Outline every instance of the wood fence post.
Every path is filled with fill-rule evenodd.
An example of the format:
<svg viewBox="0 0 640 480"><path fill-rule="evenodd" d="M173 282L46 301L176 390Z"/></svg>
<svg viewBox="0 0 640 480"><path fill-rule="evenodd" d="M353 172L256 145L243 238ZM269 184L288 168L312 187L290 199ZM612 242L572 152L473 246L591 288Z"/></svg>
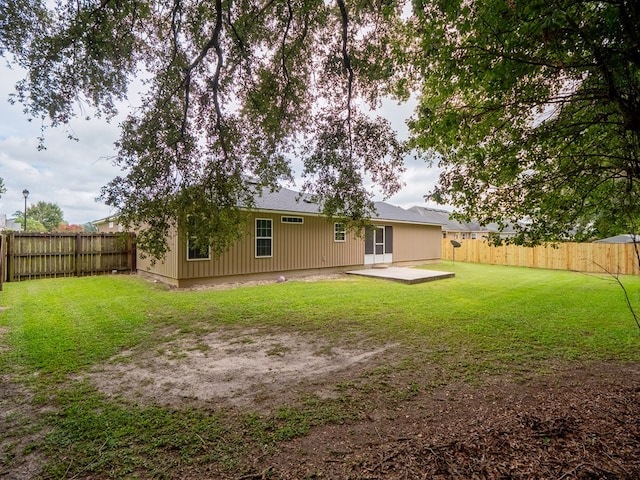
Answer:
<svg viewBox="0 0 640 480"><path fill-rule="evenodd" d="M4 235L0 235L0 291L2 291L5 274L6 261L5 260L5 253L6 243Z"/></svg>
<svg viewBox="0 0 640 480"><path fill-rule="evenodd" d="M131 273L135 273L137 269L137 254L135 238L135 233L129 233L128 240L128 245L127 249L129 253L130 262L129 263Z"/></svg>
<svg viewBox="0 0 640 480"><path fill-rule="evenodd" d="M82 256L82 238L81 234L76 234L75 251L75 263L76 261L75 270L77 277L81 276Z"/></svg>
<svg viewBox="0 0 640 480"><path fill-rule="evenodd" d="M7 282L15 281L14 280L15 261L14 256L14 237L15 233L11 233L6 237L7 243L6 251L7 253L6 260L7 258Z"/></svg>

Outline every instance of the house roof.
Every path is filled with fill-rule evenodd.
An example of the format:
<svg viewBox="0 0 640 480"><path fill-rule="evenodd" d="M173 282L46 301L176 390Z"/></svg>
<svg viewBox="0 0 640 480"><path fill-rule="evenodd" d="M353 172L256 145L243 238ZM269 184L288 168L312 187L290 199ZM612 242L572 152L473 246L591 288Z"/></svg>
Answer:
<svg viewBox="0 0 640 480"><path fill-rule="evenodd" d="M634 243L640 243L640 235L625 234L597 240L592 243L609 243L613 244Z"/></svg>
<svg viewBox="0 0 640 480"><path fill-rule="evenodd" d="M415 212L432 221L438 221L443 225L442 229L447 231L470 232L477 232L514 233L515 231L511 225L507 225L501 231L497 223L493 223L486 225L482 225L477 222L460 222L451 217L452 212L445 210L418 206L414 206L408 210Z"/></svg>
<svg viewBox="0 0 640 480"><path fill-rule="evenodd" d="M283 187L279 190L272 192L266 189L255 195L255 208L259 211L264 211L295 214L322 215L321 205L311 200L311 196ZM422 215L411 209L406 209L383 202L375 202L374 205L377 213L371 220L388 221L437 226L441 226L445 223L439 218ZM98 220L91 223L98 224L117 220L117 216L111 216Z"/></svg>
<svg viewBox="0 0 640 480"><path fill-rule="evenodd" d="M321 209L321 205L312 201L310 196L283 187L279 190L274 192L264 191L255 197L256 207L258 210L315 215L322 215ZM437 219L426 217L414 211L401 208L402 207L392 205L386 202L375 202L374 205L377 213L371 220L390 221L428 225L441 226L443 223Z"/></svg>

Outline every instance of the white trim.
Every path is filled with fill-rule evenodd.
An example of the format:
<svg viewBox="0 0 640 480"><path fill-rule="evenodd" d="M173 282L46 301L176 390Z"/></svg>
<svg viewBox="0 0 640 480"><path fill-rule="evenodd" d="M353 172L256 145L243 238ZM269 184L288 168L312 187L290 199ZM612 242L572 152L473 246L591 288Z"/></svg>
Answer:
<svg viewBox="0 0 640 480"><path fill-rule="evenodd" d="M334 222L334 228L333 232L334 240L335 243L345 243L347 238L346 231L346 227L344 223L342 222ZM341 239L337 239L337 234L338 234L340 233L342 234L344 238L340 240ZM338 225L342 226L342 230L337 230Z"/></svg>
<svg viewBox="0 0 640 480"><path fill-rule="evenodd" d="M211 260L211 248L209 244L207 247L207 257L199 258L189 258L190 246L190 242L191 236L189 231L189 227L191 219L191 216L188 216L187 220L186 241L186 247L185 256L187 262L200 261L206 261Z"/></svg>
<svg viewBox="0 0 640 480"><path fill-rule="evenodd" d="M255 234L254 251L255 258L273 258L273 218L255 218L254 229ZM257 232L258 228L258 221L270 221L270 229L271 237L259 237ZM258 240L264 240L269 238L270 242L270 255L258 255Z"/></svg>
<svg viewBox="0 0 640 480"><path fill-rule="evenodd" d="M190 250L189 245L190 240L191 239L187 238L186 251L186 260L187 262L200 261L206 261L211 260L211 248L209 245L207 248L207 257L199 258L189 258L189 254Z"/></svg>
<svg viewBox="0 0 640 480"><path fill-rule="evenodd" d="M281 223L288 224L292 224L299 225L304 224L304 217L300 216L295 216L291 215L287 216L283 215L281 217ZM295 221L290 221L290 220L294 220Z"/></svg>

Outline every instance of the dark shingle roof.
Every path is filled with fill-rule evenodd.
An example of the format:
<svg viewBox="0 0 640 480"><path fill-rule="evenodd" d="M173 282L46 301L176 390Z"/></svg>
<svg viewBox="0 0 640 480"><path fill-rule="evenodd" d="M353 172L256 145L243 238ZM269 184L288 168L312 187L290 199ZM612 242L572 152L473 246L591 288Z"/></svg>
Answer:
<svg viewBox="0 0 640 480"><path fill-rule="evenodd" d="M463 232L500 232L500 230L498 225L494 223L487 225L482 225L477 222L460 222L451 217L452 212L446 210L417 206L407 209L417 213L432 221L439 221L443 226L443 230ZM515 231L512 225L506 225L504 229L501 232L504 233L512 233Z"/></svg>
<svg viewBox="0 0 640 480"><path fill-rule="evenodd" d="M279 191L273 192L265 190L255 198L256 206L257 210L316 215L321 215L321 206L311 201L311 198L307 195L300 195L300 193L283 187ZM414 211L404 209L385 202L375 202L375 206L377 213L371 220L383 220L418 224L435 225L439 226L443 223L426 217Z"/></svg>

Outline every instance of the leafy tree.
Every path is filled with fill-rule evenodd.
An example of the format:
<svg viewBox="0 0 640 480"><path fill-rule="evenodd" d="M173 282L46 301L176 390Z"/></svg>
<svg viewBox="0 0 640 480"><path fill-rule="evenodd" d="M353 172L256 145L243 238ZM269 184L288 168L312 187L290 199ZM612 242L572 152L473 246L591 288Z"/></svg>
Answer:
<svg viewBox="0 0 640 480"><path fill-rule="evenodd" d="M74 224L69 224L66 222L61 222L58 226L53 229L53 231L58 232L65 233L80 232L84 231L84 227L82 225Z"/></svg>
<svg viewBox="0 0 640 480"><path fill-rule="evenodd" d="M0 50L8 52L30 75L18 85L14 100L23 103L30 116L48 118L51 125L67 124L74 115L77 98L93 107L99 115L114 116L116 101L126 98L131 80L142 77L145 89L141 104L123 123L116 162L125 172L103 188L102 199L119 211L119 222L138 231L138 246L158 257L166 251L166 234L176 221L196 218L198 243L210 243L218 254L240 236L245 218L239 206L252 206L256 191L278 188L278 182L292 179L291 157L304 160L305 191L316 197L327 215L359 222L373 212L372 194L363 184L370 179L389 196L398 190L403 148L387 121L369 113L396 78L393 55L398 46L403 4L386 0L328 1L320 0L216 0L212 2L105 0L47 2L43 0L5 0L0 7Z"/></svg>
<svg viewBox="0 0 640 480"><path fill-rule="evenodd" d="M39 221L34 218L30 217L27 211L27 226L25 230L24 222L24 212L16 211L13 215L15 222L21 225L22 231L31 232L43 232L47 231L46 227Z"/></svg>
<svg viewBox="0 0 640 480"><path fill-rule="evenodd" d="M5 192L6 194L6 188L4 184L4 181L2 177L0 177L0 199Z"/></svg>
<svg viewBox="0 0 640 480"><path fill-rule="evenodd" d="M91 233L96 232L98 231L96 225L91 222L87 222L82 225L82 227L84 232L89 232Z"/></svg>
<svg viewBox="0 0 640 480"><path fill-rule="evenodd" d="M161 257L166 250L166 233L175 223L193 219L198 244L211 244L218 254L241 235L244 216L238 205L251 206L255 192L291 178L290 157L304 160L305 190L320 199L326 214L357 222L372 213L371 194L362 185L369 176L389 195L397 191L404 149L385 120L367 113L381 96L392 94L402 99L416 92L420 103L411 122L412 145L428 153L443 167L439 185L432 194L435 200L455 205L464 219L503 223L528 218L516 242L532 243L574 235L585 237L614 228L638 233L640 157L640 11L633 0L588 1L568 0L412 0L410 12L403 1L375 0L308 0L172 2L5 0L0 6L0 48L30 73L18 86L15 98L34 117L48 117L52 125L66 124L73 117L78 97L109 118L115 113L115 102L125 97L133 78L143 78L145 90L141 105L124 121L116 162L125 172L102 189L103 200L118 210L125 227L138 229L141 248Z"/></svg>
<svg viewBox="0 0 640 480"><path fill-rule="evenodd" d="M36 204L32 205L27 208L27 220L32 219L44 226L43 230L52 231L65 221L63 219L64 215L62 210L57 204L42 201L38 201ZM16 218L19 218L19 212L16 212Z"/></svg>
<svg viewBox="0 0 640 480"><path fill-rule="evenodd" d="M477 218L484 224L529 218L515 241L525 243L622 231L638 233L640 220L640 9L634 0L591 1L560 0L414 1L415 14L408 34L413 35L413 60L408 63L419 67L412 78L421 90L420 104L410 125L416 145L435 156L442 169L439 185L431 195L434 200L455 205L463 219Z"/></svg>

